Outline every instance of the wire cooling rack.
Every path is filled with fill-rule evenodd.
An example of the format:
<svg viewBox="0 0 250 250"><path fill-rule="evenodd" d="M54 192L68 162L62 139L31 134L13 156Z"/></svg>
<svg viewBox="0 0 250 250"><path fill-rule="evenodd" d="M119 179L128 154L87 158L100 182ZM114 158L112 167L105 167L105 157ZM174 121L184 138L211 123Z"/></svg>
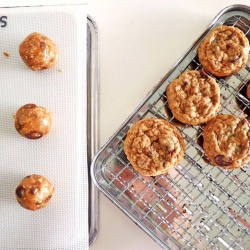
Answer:
<svg viewBox="0 0 250 250"><path fill-rule="evenodd" d="M203 140L203 126L192 126L180 123L173 116L168 106L167 99L165 94L166 86L185 70L202 69L196 54L197 47L206 34L214 27L222 24L235 26L241 29L250 40L250 8L234 6L219 14L210 27L197 41L193 46L165 78L149 95L119 130L102 149L95 159L92 165L92 176L99 189L117 205L156 241L165 249L250 249L250 170L249 165L237 170L229 171L214 166L210 164L202 148ZM154 117L166 119L179 129L185 141L186 147L184 160L167 174L154 177L143 177L134 171L123 150L123 143L128 129L138 120L147 117ZM229 77L223 78L215 78L221 89L221 113L232 114L250 119L250 103L246 96L246 88L250 78L250 68L247 66L239 72Z"/></svg>

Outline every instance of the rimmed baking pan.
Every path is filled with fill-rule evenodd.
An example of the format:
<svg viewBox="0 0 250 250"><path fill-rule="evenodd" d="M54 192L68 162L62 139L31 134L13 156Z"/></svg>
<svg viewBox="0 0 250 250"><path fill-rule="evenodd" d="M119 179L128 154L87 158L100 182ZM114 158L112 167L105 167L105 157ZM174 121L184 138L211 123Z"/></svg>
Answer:
<svg viewBox="0 0 250 250"><path fill-rule="evenodd" d="M2 231L0 239L1 245L5 249L49 249L53 248L68 249L87 249L94 241L97 235L98 227L98 214L99 199L97 190L90 177L90 165L98 147L98 37L97 26L92 18L87 15L86 9L83 5L73 6L72 5L48 6L12 7L0 8L0 13L2 18L1 27L1 82L0 118L1 122L0 137L3 146L1 152L1 189L0 193L1 207L0 212ZM42 33L52 38L58 47L59 55L58 64L53 68L45 71L35 72L27 68L23 63L18 53L18 47L21 41L25 36L34 31ZM53 113L53 129L47 137L36 141L30 141L18 135L13 127L13 116L17 107L27 102L38 103L48 108ZM15 199L15 187L20 179L26 175L38 172L47 176L55 184L55 194L48 207L34 213L20 207ZM62 22L64 29L60 29Z"/></svg>
<svg viewBox="0 0 250 250"><path fill-rule="evenodd" d="M206 35L215 27L219 25L231 25L240 28L250 40L250 6L234 5L222 10L212 21L203 33L166 75L162 81L155 87L151 91L112 137L101 149L92 163L91 170L92 178L99 189L116 205L140 227L147 233L164 249L248 249L250 245L250 172L249 166L230 171L215 167L209 163L203 150L202 143L203 127L187 125L178 122L173 116L169 109L165 92L167 85L175 79L185 70L202 69L197 56L197 48ZM134 171L123 150L123 143L129 128L139 120L148 117L154 117L166 119L178 128L185 140L186 148L184 159L178 166L168 172L168 174L155 177L143 177ZM215 78L220 87L221 93L221 113L232 114L249 119L250 102L245 95L246 87L250 79L250 69L248 60L248 65L236 73L228 77L220 78Z"/></svg>

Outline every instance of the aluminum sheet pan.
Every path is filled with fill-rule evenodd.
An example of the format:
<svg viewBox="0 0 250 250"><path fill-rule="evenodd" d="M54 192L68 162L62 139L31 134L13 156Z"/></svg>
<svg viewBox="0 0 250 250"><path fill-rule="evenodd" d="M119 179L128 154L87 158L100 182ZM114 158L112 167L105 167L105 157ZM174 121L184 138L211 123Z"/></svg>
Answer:
<svg viewBox="0 0 250 250"><path fill-rule="evenodd" d="M99 147L99 82L99 67L98 58L99 54L98 49L98 30L97 25L91 16L88 16L87 23L87 79L88 89L87 126L88 135L87 136L87 154L89 170L89 245L92 245L96 238L99 230L99 194L98 190L92 180L90 173L90 169L91 163Z"/></svg>
<svg viewBox="0 0 250 250"><path fill-rule="evenodd" d="M90 176L90 166L95 154L96 154L98 147L98 120L98 110L99 102L98 98L99 88L99 78L98 71L99 73L98 56L98 31L97 26L95 22L92 17L88 15L86 21L82 23L83 26L87 24L86 44L81 47L87 47L87 57L86 55L87 63L86 62L87 68L86 74L87 76L87 99L88 97L87 106L87 111L86 115L87 123L87 157L89 177L88 200L89 198L88 204L89 214L88 218L89 222L89 245L91 245L95 240L97 236L99 224L99 200L98 191L92 180ZM44 7L49 7L44 5L45 6L34 6L30 7L26 6L28 12L34 8L39 7L42 9ZM20 9L24 7L7 7L7 9L13 9L18 8ZM63 5L50 6L53 8L59 6L63 7ZM2 8L2 13L5 13L3 6Z"/></svg>
<svg viewBox="0 0 250 250"><path fill-rule="evenodd" d="M92 178L99 189L128 216L157 242L163 249L249 249L250 243L250 166L231 171L227 171L209 164L202 147L203 126L192 126L183 124L175 120L169 109L165 93L167 85L179 76L183 71L201 68L196 52L199 44L212 28L222 24L235 26L241 29L250 40L250 7L241 5L233 5L222 10L214 19L203 33L186 53L167 74L161 82L155 87L151 91L120 128L102 148L96 156L92 164ZM136 121L148 117L156 117L168 120L178 128L185 139L186 149L184 160L167 174L154 177L143 177L134 171L123 150L123 143L128 130ZM250 115L250 103L245 94L246 86L250 79L250 67L248 65L237 73L225 78L215 78L221 89L221 112L241 116L246 115L249 121Z"/></svg>

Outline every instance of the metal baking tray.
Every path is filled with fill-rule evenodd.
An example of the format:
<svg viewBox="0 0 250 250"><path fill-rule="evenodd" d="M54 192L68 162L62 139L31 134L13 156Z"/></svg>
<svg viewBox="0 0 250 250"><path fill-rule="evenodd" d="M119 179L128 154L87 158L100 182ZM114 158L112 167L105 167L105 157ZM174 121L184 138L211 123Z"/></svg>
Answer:
<svg viewBox="0 0 250 250"><path fill-rule="evenodd" d="M98 190L92 180L90 173L90 169L91 163L99 147L99 114L99 61L98 54L99 56L98 45L98 30L97 25L91 16L88 15L87 18L87 78L87 119L87 158L88 162L89 182L88 196L89 202L88 201L89 209L88 215L89 225L89 245L93 244L96 239L98 233L99 227L99 194ZM17 8L23 6L13 7L0 7L3 8ZM24 6L27 7L37 7L39 6L33 5L31 6ZM64 4L60 5L50 5L51 6L64 6ZM48 5L43 5L39 7L48 6ZM82 24L86 26L86 22Z"/></svg>
<svg viewBox="0 0 250 250"><path fill-rule="evenodd" d="M87 112L87 127L88 133L87 138L88 142L87 153L88 157L89 175L89 246L93 243L97 237L99 225L99 196L98 191L91 178L90 169L91 163L98 149L99 145L99 131L98 127L99 121L99 82L99 74L98 51L98 31L97 26L92 17L88 15L87 22L87 73L88 95L88 99L87 103L88 107Z"/></svg>
<svg viewBox="0 0 250 250"><path fill-rule="evenodd" d="M147 233L164 249L250 249L250 170L249 165L237 170L227 171L209 164L202 147L203 126L192 126L181 123L175 120L169 109L165 93L167 85L175 79L184 71L188 69L201 69L196 51L199 44L213 27L224 24L236 26L242 30L250 40L250 6L234 5L222 10L213 20L204 32L184 55L173 67L159 84L155 86L120 128L102 148L93 160L91 168L92 178L99 189L130 218ZM186 149L184 160L167 174L154 177L143 177L134 171L123 150L123 143L128 130L136 121L148 117L156 117L168 120L178 128L185 139ZM227 113L250 118L250 103L245 94L247 84L250 79L250 67L247 66L235 74L224 78L215 78L221 89L221 113Z"/></svg>

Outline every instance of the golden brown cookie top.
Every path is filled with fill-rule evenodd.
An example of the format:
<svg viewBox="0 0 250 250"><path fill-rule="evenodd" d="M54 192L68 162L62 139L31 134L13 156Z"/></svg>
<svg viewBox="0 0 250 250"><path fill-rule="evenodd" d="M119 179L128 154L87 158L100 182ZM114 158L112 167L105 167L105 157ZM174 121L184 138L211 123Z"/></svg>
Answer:
<svg viewBox="0 0 250 250"><path fill-rule="evenodd" d="M22 180L16 189L16 198L20 205L25 208L31 210L37 210L46 206L50 200L54 192L54 186L43 176L35 174L32 175L28 176L27 176Z"/></svg>
<svg viewBox="0 0 250 250"><path fill-rule="evenodd" d="M206 74L203 70L198 71L196 70L190 70L181 74L178 78L168 85L166 93L169 107L173 114L176 119L184 123L194 125L201 124L206 122L210 120L217 115L220 108L220 89L218 85L214 79Z"/></svg>
<svg viewBox="0 0 250 250"><path fill-rule="evenodd" d="M228 169L238 168L243 166L249 162L250 158L250 125L247 119L237 117L233 115L225 114L220 114L215 118L208 123L204 129L204 142L203 146L206 153L210 161L215 165Z"/></svg>
<svg viewBox="0 0 250 250"><path fill-rule="evenodd" d="M124 144L124 150L126 154L128 159L136 170L142 175L147 176L154 176L166 173L169 169L179 164L182 160L184 156L185 147L183 139L178 129L171 124L165 120L156 118L146 118L139 121L131 127L127 134Z"/></svg>
<svg viewBox="0 0 250 250"><path fill-rule="evenodd" d="M198 55L200 62L205 69L216 76L222 77L238 72L241 68L245 66L248 60L249 52L249 41L241 30L236 27L230 26L223 26L223 25L215 28L209 33L201 43L198 49Z"/></svg>
<svg viewBox="0 0 250 250"><path fill-rule="evenodd" d="M49 68L55 65L57 61L58 55L57 47L51 39L44 35L36 32L34 32L26 37L19 47L19 53L22 59L27 66L33 70L41 70Z"/></svg>

